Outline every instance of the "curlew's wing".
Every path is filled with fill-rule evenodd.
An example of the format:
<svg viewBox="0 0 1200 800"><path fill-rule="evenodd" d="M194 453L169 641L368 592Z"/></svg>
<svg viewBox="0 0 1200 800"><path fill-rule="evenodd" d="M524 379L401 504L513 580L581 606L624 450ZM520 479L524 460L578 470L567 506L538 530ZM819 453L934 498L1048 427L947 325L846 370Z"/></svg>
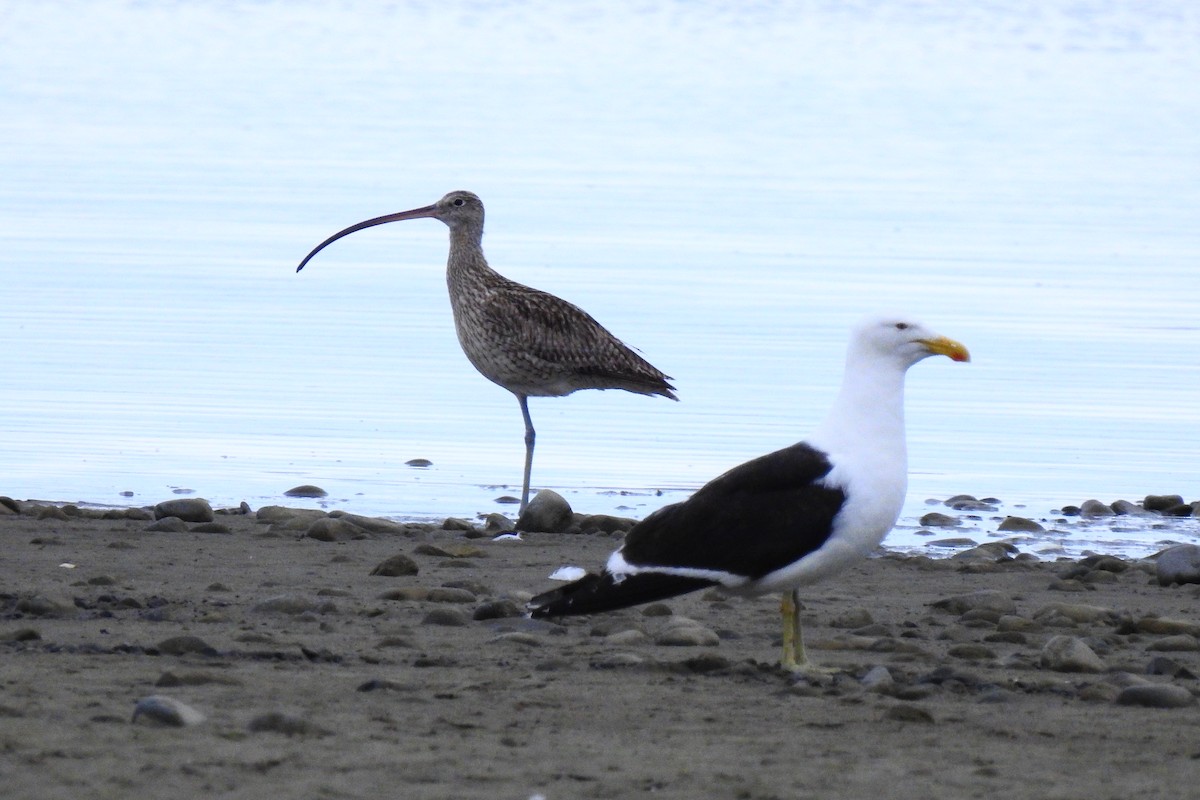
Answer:
<svg viewBox="0 0 1200 800"><path fill-rule="evenodd" d="M482 331L511 362L542 375L554 376L573 385L563 393L582 388L617 388L647 394L661 394L674 399L668 377L632 350L581 308L553 295L507 280L502 286L492 288L476 309Z"/></svg>

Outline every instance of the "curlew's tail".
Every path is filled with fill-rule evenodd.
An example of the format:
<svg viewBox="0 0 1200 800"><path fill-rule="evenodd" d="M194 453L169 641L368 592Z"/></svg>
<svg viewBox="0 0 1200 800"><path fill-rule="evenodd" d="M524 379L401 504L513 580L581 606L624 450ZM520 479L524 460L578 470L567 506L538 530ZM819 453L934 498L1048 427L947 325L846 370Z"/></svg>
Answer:
<svg viewBox="0 0 1200 800"><path fill-rule="evenodd" d="M625 576L618 583L608 571L599 575L590 573L571 583L536 596L529 601L527 608L533 618L588 614L614 610L672 597L718 584L703 579L648 572Z"/></svg>

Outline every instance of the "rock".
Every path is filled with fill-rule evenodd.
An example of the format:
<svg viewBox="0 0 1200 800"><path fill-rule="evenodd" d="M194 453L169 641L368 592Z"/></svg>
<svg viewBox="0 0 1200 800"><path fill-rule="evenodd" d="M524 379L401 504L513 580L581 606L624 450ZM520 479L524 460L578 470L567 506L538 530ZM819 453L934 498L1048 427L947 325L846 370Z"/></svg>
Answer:
<svg viewBox="0 0 1200 800"><path fill-rule="evenodd" d="M476 527L468 520L460 518L448 517L439 525L442 530L458 532L474 532Z"/></svg>
<svg viewBox="0 0 1200 800"><path fill-rule="evenodd" d="M906 705L897 705L889 708L883 715L885 720L926 724L933 724L934 720L931 714L927 711L916 706Z"/></svg>
<svg viewBox="0 0 1200 800"><path fill-rule="evenodd" d="M975 661L995 659L996 655L992 649L980 644L970 643L966 643L951 646L947 652L950 656L964 660Z"/></svg>
<svg viewBox="0 0 1200 800"><path fill-rule="evenodd" d="M892 690L895 686L895 681L889 670L885 666L879 665L869 670L860 680L861 685L868 691L880 693L886 693Z"/></svg>
<svg viewBox="0 0 1200 800"><path fill-rule="evenodd" d="M1162 586L1168 586L1178 584L1200 583L1200 546L1189 544L1181 544L1167 549L1161 552L1156 559L1156 570L1158 583Z"/></svg>
<svg viewBox="0 0 1200 800"><path fill-rule="evenodd" d="M322 517L312 522L308 527L305 536L322 542L335 542L348 541L367 538L367 533L361 528L344 519L329 517Z"/></svg>
<svg viewBox="0 0 1200 800"><path fill-rule="evenodd" d="M992 563L1012 560L1012 554L1017 552L1017 548L1009 542L986 542L954 554L950 559L957 561Z"/></svg>
<svg viewBox="0 0 1200 800"><path fill-rule="evenodd" d="M155 532L182 533L188 532L188 525L183 519L174 516L170 516L159 519L146 527L146 531Z"/></svg>
<svg viewBox="0 0 1200 800"><path fill-rule="evenodd" d="M136 703L131 722L173 727L182 727L199 724L206 719L205 715L187 704L165 695L151 695L141 699Z"/></svg>
<svg viewBox="0 0 1200 800"><path fill-rule="evenodd" d="M470 620L465 612L456 607L450 606L444 606L430 610L421 623L425 625L433 625L451 627L459 627L466 626Z"/></svg>
<svg viewBox="0 0 1200 800"><path fill-rule="evenodd" d="M477 598L474 593L466 589L442 586L430 589L426 598L428 602L453 603L465 604L475 602Z"/></svg>
<svg viewBox="0 0 1200 800"><path fill-rule="evenodd" d="M1015 516L1007 516L997 527L997 531L1010 532L1044 532L1045 528L1039 523L1033 520L1027 518Z"/></svg>
<svg viewBox="0 0 1200 800"><path fill-rule="evenodd" d="M248 725L248 730L252 732L266 732L279 733L289 736L323 736L330 735L330 731L299 717L279 712L271 712L254 717Z"/></svg>
<svg viewBox="0 0 1200 800"><path fill-rule="evenodd" d="M868 609L860 607L846 611L831 620L829 624L831 627L855 629L864 627L872 624L874 620Z"/></svg>
<svg viewBox="0 0 1200 800"><path fill-rule="evenodd" d="M329 514L330 518L342 520L359 529L374 534L408 535L410 531L409 527L401 523L384 518L363 516L355 514L351 514L341 511L334 511Z"/></svg>
<svg viewBox="0 0 1200 800"><path fill-rule="evenodd" d="M326 497L328 493L324 490L314 485L306 485L308 484L294 487L284 492L284 496L299 498L317 498Z"/></svg>
<svg viewBox="0 0 1200 800"><path fill-rule="evenodd" d="M930 512L920 517L920 525L927 527L958 527L962 522L956 517L937 512Z"/></svg>
<svg viewBox="0 0 1200 800"><path fill-rule="evenodd" d="M1194 636L1187 634L1168 635L1150 644L1145 648L1149 651L1162 652L1177 652L1200 651L1200 641Z"/></svg>
<svg viewBox="0 0 1200 800"><path fill-rule="evenodd" d="M502 599L483 603L475 609L472 618L476 621L507 618L515 618L524 616L524 610L511 600Z"/></svg>
<svg viewBox="0 0 1200 800"><path fill-rule="evenodd" d="M33 594L18 599L15 607L18 612L32 616L45 617L51 617L65 615L73 606L55 600L41 594Z"/></svg>
<svg viewBox="0 0 1200 800"><path fill-rule="evenodd" d="M932 607L960 615L969 611L979 609L984 609L997 612L1001 614L1013 614L1016 610L1016 604L1010 596L997 590L981 590L969 594L953 596L931 603Z"/></svg>
<svg viewBox="0 0 1200 800"><path fill-rule="evenodd" d="M559 494L551 490L543 489L535 495L519 518L516 527L520 531L560 533L567 531L573 522L573 512L567 501Z"/></svg>
<svg viewBox="0 0 1200 800"><path fill-rule="evenodd" d="M1111 609L1099 606L1083 604L1052 603L1038 609L1032 616L1033 620L1044 625L1053 623L1054 617L1061 617L1078 624L1114 623L1118 615Z"/></svg>
<svg viewBox="0 0 1200 800"><path fill-rule="evenodd" d="M718 635L710 629L693 620L683 617L671 617L669 623L654 636L655 644L666 646L717 646L720 640Z"/></svg>
<svg viewBox="0 0 1200 800"><path fill-rule="evenodd" d="M1112 505L1112 510L1118 515L1143 516L1151 516L1151 513L1141 506L1135 503L1125 500L1117 500Z"/></svg>
<svg viewBox="0 0 1200 800"><path fill-rule="evenodd" d="M166 639L158 643L157 650L161 653L167 655L174 655L199 654L207 656L218 656L218 651L198 636L190 635L181 635Z"/></svg>
<svg viewBox="0 0 1200 800"><path fill-rule="evenodd" d="M1044 668L1061 672L1079 672L1096 673L1104 671L1104 663L1082 639L1064 635L1058 635L1051 638L1043 647L1040 657L1040 665Z"/></svg>
<svg viewBox="0 0 1200 800"><path fill-rule="evenodd" d="M1162 512L1181 505L1185 502L1182 496L1175 494L1169 495L1147 495L1143 501L1143 508L1148 511Z"/></svg>
<svg viewBox="0 0 1200 800"><path fill-rule="evenodd" d="M1185 688L1170 684L1149 684L1129 686L1121 690L1116 699L1116 703L1122 705L1131 705L1155 708L1178 708L1192 705L1195 701L1194 696Z"/></svg>
<svg viewBox="0 0 1200 800"><path fill-rule="evenodd" d="M1194 636L1200 636L1200 623L1177 619L1147 616L1139 619L1133 624L1136 632L1163 635L1171 635L1184 634Z"/></svg>
<svg viewBox="0 0 1200 800"><path fill-rule="evenodd" d="M419 565L407 555L397 554L385 560L372 569L369 574L373 576L393 577L415 575L419 573Z"/></svg>
<svg viewBox="0 0 1200 800"><path fill-rule="evenodd" d="M334 605L330 601L319 602L307 596L292 594L287 594L268 598L254 605L251 610L260 613L273 613L289 615L297 615L310 612L315 613L326 613L336 610Z"/></svg>
<svg viewBox="0 0 1200 800"><path fill-rule="evenodd" d="M178 498L159 503L154 508L154 514L156 519L160 520L167 517L177 517L185 522L194 523L205 523L214 521L215 517L213 510L207 500L200 498Z"/></svg>
<svg viewBox="0 0 1200 800"><path fill-rule="evenodd" d="M255 515L257 522L262 523L285 523L297 519L301 519L309 522L327 516L326 512L314 509L297 509L284 506L272 505L259 508Z"/></svg>
<svg viewBox="0 0 1200 800"><path fill-rule="evenodd" d="M1114 512L1110 507L1099 501L1094 499L1090 499L1081 504L1080 509L1080 516L1093 518L1113 516Z"/></svg>

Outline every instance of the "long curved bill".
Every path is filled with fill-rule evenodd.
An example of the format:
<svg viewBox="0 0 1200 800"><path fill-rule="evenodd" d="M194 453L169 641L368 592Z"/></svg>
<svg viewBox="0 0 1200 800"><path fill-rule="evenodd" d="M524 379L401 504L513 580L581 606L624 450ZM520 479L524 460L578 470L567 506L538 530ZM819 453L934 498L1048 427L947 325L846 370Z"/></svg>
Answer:
<svg viewBox="0 0 1200 800"><path fill-rule="evenodd" d="M931 339L922 339L921 341L931 353L946 356L957 362L970 362L969 352L963 344L944 336L939 336Z"/></svg>
<svg viewBox="0 0 1200 800"><path fill-rule="evenodd" d="M437 212L436 206L431 205L425 207L394 213L366 220L353 225L332 235L313 249L300 263L296 269L296 273L302 270L316 254L330 244L348 235L367 228L392 222L420 218L435 217Z"/></svg>

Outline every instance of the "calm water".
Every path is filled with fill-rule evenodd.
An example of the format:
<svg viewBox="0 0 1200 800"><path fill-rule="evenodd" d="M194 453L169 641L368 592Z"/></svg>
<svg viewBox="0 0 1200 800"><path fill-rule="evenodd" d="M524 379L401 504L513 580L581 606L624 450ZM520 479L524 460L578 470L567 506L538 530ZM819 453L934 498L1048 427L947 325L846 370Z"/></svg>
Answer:
<svg viewBox="0 0 1200 800"><path fill-rule="evenodd" d="M969 345L975 362L926 361L909 374L910 504L895 542L905 542L926 500L962 492L1000 497L1006 512L1040 516L1063 504L1173 492L1200 500L1200 132L1200 14L1191 3L1028 2L989 6L896 2L739 4L417 3L276 3L152 4L116 2L8 4L0 12L0 272L3 279L0 492L18 497L146 505L188 489L219 504L267 504L296 483L317 483L332 493L326 506L399 517L473 516L519 488L523 433L516 401L475 373L457 347L444 288L445 227L432 220L376 228L337 243L298 276L293 267L317 241L359 219L429 203L451 188L474 189L488 205L487 255L503 274L576 301L675 379L681 403L599 391L531 402L539 434L534 483L563 491L579 511L643 515L745 459L800 439L833 399L847 330L866 311L901 309ZM1154 542L1161 533L1101 529L1093 537Z"/></svg>

